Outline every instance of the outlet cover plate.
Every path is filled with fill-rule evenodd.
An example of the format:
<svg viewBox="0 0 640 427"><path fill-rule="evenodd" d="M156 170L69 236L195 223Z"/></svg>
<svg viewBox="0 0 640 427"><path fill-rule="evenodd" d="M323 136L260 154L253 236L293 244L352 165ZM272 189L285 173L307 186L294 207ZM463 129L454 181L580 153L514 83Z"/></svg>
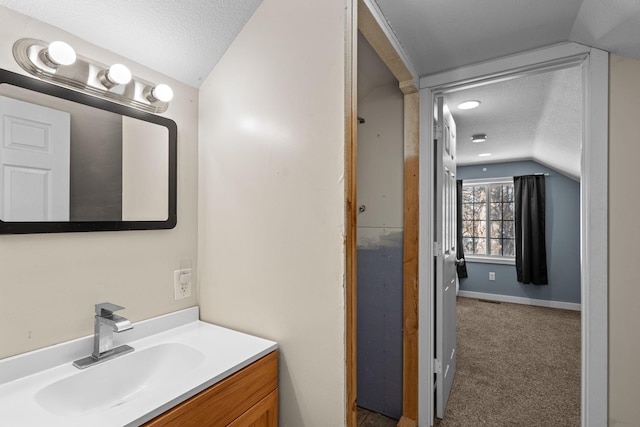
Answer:
<svg viewBox="0 0 640 427"><path fill-rule="evenodd" d="M191 268L188 269L174 270L174 299L178 300L190 297L192 285L191 280ZM189 280L185 280L186 277Z"/></svg>

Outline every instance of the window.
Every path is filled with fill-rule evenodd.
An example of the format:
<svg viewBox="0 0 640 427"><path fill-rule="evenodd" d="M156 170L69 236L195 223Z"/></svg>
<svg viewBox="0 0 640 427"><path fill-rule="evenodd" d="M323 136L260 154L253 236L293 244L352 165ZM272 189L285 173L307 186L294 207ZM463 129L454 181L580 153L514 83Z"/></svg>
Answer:
<svg viewBox="0 0 640 427"><path fill-rule="evenodd" d="M470 261L474 260L489 262L514 263L515 249L514 204L513 178L502 178L489 180L468 180L463 182L462 209L463 241L465 257Z"/></svg>

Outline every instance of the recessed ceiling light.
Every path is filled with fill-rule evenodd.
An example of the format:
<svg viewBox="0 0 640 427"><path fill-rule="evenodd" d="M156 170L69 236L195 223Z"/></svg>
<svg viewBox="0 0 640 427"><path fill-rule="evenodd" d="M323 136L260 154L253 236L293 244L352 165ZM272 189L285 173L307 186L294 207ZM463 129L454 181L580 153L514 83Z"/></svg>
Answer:
<svg viewBox="0 0 640 427"><path fill-rule="evenodd" d="M488 157L492 155L491 153L482 153L477 155L479 156L477 157Z"/></svg>
<svg viewBox="0 0 640 427"><path fill-rule="evenodd" d="M486 141L487 139L487 135L485 134L475 134L471 136L471 139L473 143L481 143Z"/></svg>
<svg viewBox="0 0 640 427"><path fill-rule="evenodd" d="M469 100L458 104L457 108L463 110L467 110L477 108L481 103L480 101L474 100Z"/></svg>

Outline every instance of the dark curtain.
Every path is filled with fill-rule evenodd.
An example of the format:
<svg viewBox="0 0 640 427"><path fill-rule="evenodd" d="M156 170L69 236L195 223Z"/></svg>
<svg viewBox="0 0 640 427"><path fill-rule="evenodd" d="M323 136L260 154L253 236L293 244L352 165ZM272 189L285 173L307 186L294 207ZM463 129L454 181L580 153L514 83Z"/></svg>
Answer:
<svg viewBox="0 0 640 427"><path fill-rule="evenodd" d="M457 200L456 204L457 214L457 243L456 241L457 252L456 256L458 260L462 260L462 262L457 262L457 270L458 278L467 278L468 276L466 264L464 261L463 232L462 200L463 186L463 180L457 180Z"/></svg>
<svg viewBox="0 0 640 427"><path fill-rule="evenodd" d="M518 282L526 284L530 283L540 285L548 284L546 257L545 218L545 180L543 175L514 176L514 185L516 248L516 269Z"/></svg>

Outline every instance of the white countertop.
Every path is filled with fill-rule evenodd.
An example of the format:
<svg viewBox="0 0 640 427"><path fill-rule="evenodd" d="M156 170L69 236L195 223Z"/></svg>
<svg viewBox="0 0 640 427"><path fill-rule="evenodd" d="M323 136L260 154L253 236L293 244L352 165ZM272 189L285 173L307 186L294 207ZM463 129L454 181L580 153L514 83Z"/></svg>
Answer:
<svg viewBox="0 0 640 427"><path fill-rule="evenodd" d="M123 359L142 350L161 344L178 343L195 348L204 355L204 360L194 368L173 378L163 386L141 391L112 407L70 415L57 415L45 409L37 402L35 395L47 385L82 372L72 365L72 361L91 354L93 337L87 337L0 360L0 413L2 425L12 426L90 426L94 427L137 426L151 419L277 349L277 343L203 322L198 320L198 308L189 309L136 323L133 330L114 335L115 345L128 344L134 347L134 352L114 360Z"/></svg>

